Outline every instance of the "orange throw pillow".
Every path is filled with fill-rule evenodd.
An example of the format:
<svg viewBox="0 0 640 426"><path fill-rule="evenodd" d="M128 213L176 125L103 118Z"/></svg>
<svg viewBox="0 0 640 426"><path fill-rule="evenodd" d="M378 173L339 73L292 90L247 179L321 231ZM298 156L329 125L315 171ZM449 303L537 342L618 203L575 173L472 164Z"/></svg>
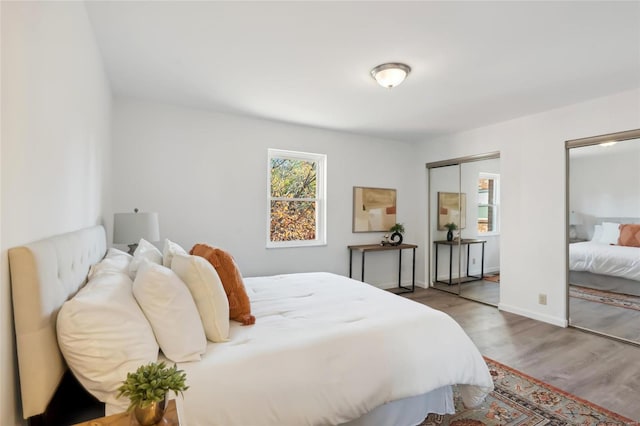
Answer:
<svg viewBox="0 0 640 426"><path fill-rule="evenodd" d="M618 245L623 246L636 247L640 247L640 224L623 224L619 226L620 232L618 241Z"/></svg>
<svg viewBox="0 0 640 426"><path fill-rule="evenodd" d="M229 303L229 319L240 322L244 325L251 325L255 323L255 318L251 313L250 301L245 289L241 274L232 256L227 252L221 249L212 247L205 244L197 244L191 249L190 254L202 257L206 259L213 265L221 280Z"/></svg>

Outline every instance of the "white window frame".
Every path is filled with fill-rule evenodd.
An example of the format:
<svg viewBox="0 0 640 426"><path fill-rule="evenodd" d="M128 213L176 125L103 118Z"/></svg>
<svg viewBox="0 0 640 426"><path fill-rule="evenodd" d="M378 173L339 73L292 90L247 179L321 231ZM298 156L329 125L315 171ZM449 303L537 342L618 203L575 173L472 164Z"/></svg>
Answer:
<svg viewBox="0 0 640 426"><path fill-rule="evenodd" d="M267 172L267 183L266 188L267 198L266 221L266 248L280 248L322 246L327 244L326 239L326 218L327 214L326 209L326 180L327 158L325 154L310 153L286 150L274 149L268 149ZM316 171L316 198L302 199L297 199L303 201L316 201L316 236L314 240L270 241L271 231L271 201L282 200L292 200L288 198L271 197L271 160L274 158L282 158L315 162L317 166Z"/></svg>
<svg viewBox="0 0 640 426"><path fill-rule="evenodd" d="M480 172L478 176L478 183L480 179L491 179L495 181L495 203L482 203L478 202L476 207L489 206L494 206L495 224L495 230L487 232L482 232L478 231L478 236L491 236L500 234L500 190L501 192L500 174L492 173ZM476 215L476 230L477 228L477 222L479 218Z"/></svg>

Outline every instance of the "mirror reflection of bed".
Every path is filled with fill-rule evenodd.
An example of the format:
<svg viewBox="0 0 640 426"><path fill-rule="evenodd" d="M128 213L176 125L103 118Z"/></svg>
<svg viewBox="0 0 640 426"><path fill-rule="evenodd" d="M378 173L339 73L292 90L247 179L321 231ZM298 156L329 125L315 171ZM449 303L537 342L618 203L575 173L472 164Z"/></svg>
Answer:
<svg viewBox="0 0 640 426"><path fill-rule="evenodd" d="M640 131L632 131L601 139L591 138L568 142L568 177L569 239L568 243L569 317L570 325L640 344L640 248ZM580 141L590 145L573 147L569 145ZM623 139L614 144L607 144L608 139Z"/></svg>

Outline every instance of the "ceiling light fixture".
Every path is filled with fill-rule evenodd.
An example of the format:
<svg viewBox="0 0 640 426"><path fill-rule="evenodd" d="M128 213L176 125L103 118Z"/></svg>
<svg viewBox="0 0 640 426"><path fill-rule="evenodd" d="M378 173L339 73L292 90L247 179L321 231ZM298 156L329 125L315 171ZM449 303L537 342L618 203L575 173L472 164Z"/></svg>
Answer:
<svg viewBox="0 0 640 426"><path fill-rule="evenodd" d="M371 76L383 87L388 88L392 88L402 83L411 71L411 69L408 65L401 63L386 63L377 66L371 70Z"/></svg>

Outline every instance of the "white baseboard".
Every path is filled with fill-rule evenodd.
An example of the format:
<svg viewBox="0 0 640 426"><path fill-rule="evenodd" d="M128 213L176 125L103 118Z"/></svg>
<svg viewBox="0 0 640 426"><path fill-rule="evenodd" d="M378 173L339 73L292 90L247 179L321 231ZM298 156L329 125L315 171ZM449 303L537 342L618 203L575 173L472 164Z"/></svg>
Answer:
<svg viewBox="0 0 640 426"><path fill-rule="evenodd" d="M561 318L540 313L501 303L499 303L498 307L500 311L501 310L533 319L561 327L565 328L568 327L568 323L567 319Z"/></svg>

